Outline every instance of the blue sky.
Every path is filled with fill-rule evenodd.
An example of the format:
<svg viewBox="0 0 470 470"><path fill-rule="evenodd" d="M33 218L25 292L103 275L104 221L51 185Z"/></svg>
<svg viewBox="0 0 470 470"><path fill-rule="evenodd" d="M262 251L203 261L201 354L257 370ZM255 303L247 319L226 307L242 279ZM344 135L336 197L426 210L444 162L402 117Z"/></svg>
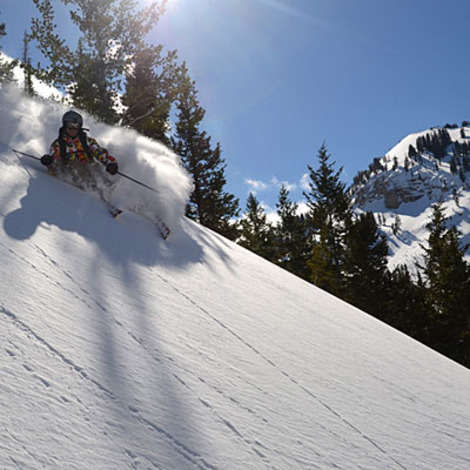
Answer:
<svg viewBox="0 0 470 470"><path fill-rule="evenodd" d="M405 135L436 125L470 120L470 48L467 43L470 23L470 3L466 0L450 0L445 3L433 0L273 0L169 0L169 9L150 38L180 52L179 58L186 61L199 89L201 105L206 109L205 127L214 142L220 142L227 162L227 190L237 195L244 209L248 191L256 187L257 197L273 210L276 206L280 181L291 184L293 200L302 200L301 182L309 164L315 166L317 150L324 140L337 165L344 167L343 179L349 183L358 171L366 168L373 158L382 155ZM18 9L18 0L1 0L0 19L6 22L8 34L1 43L6 53L15 56L21 55L22 34L34 12L33 1L21 0L22 9Z"/></svg>

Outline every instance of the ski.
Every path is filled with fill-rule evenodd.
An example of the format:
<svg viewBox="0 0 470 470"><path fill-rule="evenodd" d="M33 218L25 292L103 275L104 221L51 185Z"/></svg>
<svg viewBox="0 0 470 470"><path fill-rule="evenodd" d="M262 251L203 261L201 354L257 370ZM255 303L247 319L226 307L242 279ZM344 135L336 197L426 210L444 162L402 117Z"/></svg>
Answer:
<svg viewBox="0 0 470 470"><path fill-rule="evenodd" d="M165 240L167 239L171 232L170 228L166 224L159 216L154 216L157 218L154 222L160 236ZM110 215L116 220L124 211L115 206L105 201L104 201Z"/></svg>
<svg viewBox="0 0 470 470"><path fill-rule="evenodd" d="M171 232L170 228L166 224L157 214L156 218L156 222L155 223L161 237L165 240L167 239Z"/></svg>
<svg viewBox="0 0 470 470"><path fill-rule="evenodd" d="M168 226L162 219L159 215L155 215L155 224L161 237L165 240L167 239L171 232L171 230ZM109 202L102 199L108 210L111 216L116 219L121 215L123 211ZM151 187L127 175L118 172L119 175L132 181L158 194L158 191ZM17 156L20 155L31 158L38 161L42 161L39 157L19 151L15 149L11 148L11 149ZM75 187L78 187L78 189L83 189L65 180L60 180Z"/></svg>
<svg viewBox="0 0 470 470"><path fill-rule="evenodd" d="M109 204L107 204L107 208L111 216L116 219L121 215L123 211L120 209L116 207Z"/></svg>

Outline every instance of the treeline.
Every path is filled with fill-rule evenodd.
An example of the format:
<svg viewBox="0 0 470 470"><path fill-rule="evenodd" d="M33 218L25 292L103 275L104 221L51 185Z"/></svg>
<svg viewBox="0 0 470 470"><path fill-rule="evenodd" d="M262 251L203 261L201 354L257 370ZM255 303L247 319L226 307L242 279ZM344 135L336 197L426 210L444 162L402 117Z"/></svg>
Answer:
<svg viewBox="0 0 470 470"><path fill-rule="evenodd" d="M281 188L277 210L280 222L270 225L262 208L254 195L249 196L246 216L242 222L241 244L249 249L298 276L324 289L464 365L470 368L470 267L464 258L466 247L461 244L461 235L454 227L450 227L441 204L434 204L432 217L429 222L427 242L422 246L424 256L421 264L415 266L418 276L412 276L406 265L397 266L393 271L388 269L389 246L372 213L354 214L345 184L340 180L341 168L336 171L325 146L321 146L318 155L319 162L316 170L309 166L309 190L304 193L309 209L305 214L298 214L297 205L289 199L289 193L285 186Z"/></svg>
<svg viewBox="0 0 470 470"><path fill-rule="evenodd" d="M146 38L149 32L155 29L165 10L167 0L154 1L142 7L146 2L129 0L61 0L70 13L70 20L76 29L76 43L72 44L62 37L56 24L54 5L51 0L33 0L38 13L26 27L21 63L25 76L25 92L34 96L33 76L64 92L70 105L87 112L106 123L132 128L146 136L164 143L180 155L184 166L193 177L194 188L186 209L187 216L231 239L237 238L237 229L231 221L239 215L239 200L226 190L225 164L220 143L214 144L202 127L205 111L199 101L196 85L185 62L180 60L176 50L166 51L162 45L149 42ZM0 81L11 80L12 65L0 64ZM44 63L31 64L30 51L34 46L44 58ZM8 32L4 22L0 27L0 37Z"/></svg>
<svg viewBox="0 0 470 470"><path fill-rule="evenodd" d="M435 163L436 168L451 151L450 164L451 173L459 175L462 181L466 180L465 173L470 172L470 141L461 143L457 141L453 141L447 129L459 129L456 124L446 124L444 128L435 130L417 138L415 145L410 144L404 162L404 168L406 172L415 164L423 164L423 154L427 153L432 155L436 160ZM391 157L386 156L381 159L376 158L370 163L367 170L363 170L358 172L353 179L352 187L356 187L366 184L373 175L389 170L396 171L399 166L398 158L395 155L392 160L392 164L389 169L387 160ZM463 120L460 130L460 136L463 140L467 138L465 128L469 123Z"/></svg>

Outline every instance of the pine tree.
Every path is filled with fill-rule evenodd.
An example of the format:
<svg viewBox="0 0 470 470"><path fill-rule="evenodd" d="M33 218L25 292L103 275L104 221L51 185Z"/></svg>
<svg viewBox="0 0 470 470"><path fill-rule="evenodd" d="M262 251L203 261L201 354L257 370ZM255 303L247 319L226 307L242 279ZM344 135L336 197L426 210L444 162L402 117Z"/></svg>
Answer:
<svg viewBox="0 0 470 470"><path fill-rule="evenodd" d="M180 155L184 166L193 178L194 188L187 206L186 215L204 225L233 240L237 237L237 229L232 220L239 215L239 201L235 196L223 190L226 184L225 171L226 165L224 160L221 156L222 151L219 142L213 149L211 145L211 139L200 127L206 111L200 106L194 81L190 79L185 68L184 76L185 80L178 93L176 130L175 134L171 139L171 144L176 153Z"/></svg>
<svg viewBox="0 0 470 470"><path fill-rule="evenodd" d="M421 154L422 153L424 152L425 148L425 143L424 138L420 136L421 137L418 137L416 142L417 148L417 153Z"/></svg>
<svg viewBox="0 0 470 470"><path fill-rule="evenodd" d="M425 344L429 345L429 327L430 323L428 306L426 302L426 290L420 276L415 283L406 265L399 265L391 272L386 272L385 286L381 296L384 300L382 310L379 316L381 320L398 329L408 335Z"/></svg>
<svg viewBox="0 0 470 470"><path fill-rule="evenodd" d="M24 73L24 91L26 95L31 96L35 95L32 79L32 73L31 60L29 56L29 39L26 31L25 30L23 41L23 56L22 65Z"/></svg>
<svg viewBox="0 0 470 470"><path fill-rule="evenodd" d="M14 67L16 66L18 62L16 60L9 62L1 57L0 58L0 83L14 81L13 72ZM0 39L7 34L6 25L5 23L0 23ZM1 46L0 49L1 52Z"/></svg>
<svg viewBox="0 0 470 470"><path fill-rule="evenodd" d="M458 157L456 152L454 149L454 153L450 161L450 169L451 173L455 175L456 174L458 173Z"/></svg>
<svg viewBox="0 0 470 470"><path fill-rule="evenodd" d="M470 367L470 315L468 306L470 305L470 269L464 258L466 247L461 247L461 235L455 227L447 228L448 220L445 216L441 202L433 205L432 219L427 226L429 233L427 245L422 247L424 251L424 265L420 267L426 281L427 291L427 302L431 310L432 320L430 331L430 340L431 346L446 355Z"/></svg>
<svg viewBox="0 0 470 470"><path fill-rule="evenodd" d="M416 158L417 154L417 152L414 146L410 144L409 146L408 153L409 158L413 160Z"/></svg>
<svg viewBox="0 0 470 470"><path fill-rule="evenodd" d="M163 12L166 0L160 3L156 1L144 8L138 9L138 0L61 0L69 9L71 19L81 33L76 50L72 50L56 31L54 20L54 10L51 0L33 0L39 11L41 17L33 19L30 38L37 41L41 52L50 64L47 68L38 66L37 73L51 84L59 88L68 88L74 105L91 113L109 123L118 122L118 113L115 108L121 85L122 76L130 65L137 46L156 23Z"/></svg>
<svg viewBox="0 0 470 470"><path fill-rule="evenodd" d="M309 166L309 191L304 193L309 209L308 217L311 231L317 242L313 248L313 254L309 264L311 271L311 278L318 286L321 279L325 279L329 291L339 295L340 291L336 290L341 284L341 266L343 262L343 247L342 242L346 228L351 218L351 203L346 191L345 184L340 180L341 168L336 172L334 168L335 162L330 163L330 156L324 143L318 152L319 166L317 170ZM327 251L323 254L318 251L323 250L328 247ZM319 262L319 266L314 265ZM324 272L329 269L329 273ZM331 281L333 277L335 281Z"/></svg>
<svg viewBox="0 0 470 470"><path fill-rule="evenodd" d="M170 142L169 134L171 130L170 119L170 114L177 95L178 74L179 68L176 62L177 56L176 51L169 52L166 56L162 56L162 46L153 47L141 45L134 56L134 64L126 73L125 93L121 100L126 109L121 120L121 124L134 128L140 133L157 140L168 146Z"/></svg>
<svg viewBox="0 0 470 470"><path fill-rule="evenodd" d="M309 278L312 283L321 288L335 295L340 296L344 294L343 287L343 280L340 266L338 262L338 255L334 248L331 238L326 225L324 225L320 231L316 241L313 245L311 259L306 263L310 270L310 274Z"/></svg>
<svg viewBox="0 0 470 470"><path fill-rule="evenodd" d="M314 227L320 228L324 225L331 225L334 221L345 220L345 214L350 214L350 201L346 192L346 185L340 179L343 167L336 171L334 170L335 162L330 162L330 156L324 143L319 150L318 154L319 166L317 171L308 164L309 176L309 191L304 191L303 194L307 201L307 204L310 210L310 214Z"/></svg>
<svg viewBox="0 0 470 470"><path fill-rule="evenodd" d="M385 282L385 276L387 272L387 263L388 247L384 236L380 234L373 213L368 212L359 216L359 217L351 223L345 235L345 244L343 269L344 281L344 298L357 307L375 316L380 316L383 309L383 293Z"/></svg>
<svg viewBox="0 0 470 470"><path fill-rule="evenodd" d="M282 267L290 272L307 280L309 277L309 271L307 263L311 255L311 250L310 231L305 216L298 213L298 204L289 200L289 191L285 185L282 185L279 196L279 201L276 205L278 215L280 220L275 229L275 235L278 252L278 264Z"/></svg>
<svg viewBox="0 0 470 470"><path fill-rule="evenodd" d="M253 193L250 193L247 200L246 213L240 222L241 227L240 236L238 243L242 246L271 261L276 260L276 249L274 248L273 231L271 226L267 221L267 217L263 208Z"/></svg>
<svg viewBox="0 0 470 470"><path fill-rule="evenodd" d="M410 160L408 157L405 157L404 166L405 171L408 172L410 168L411 165Z"/></svg>
<svg viewBox="0 0 470 470"><path fill-rule="evenodd" d="M464 172L470 172L470 157L468 154L464 154L466 155L463 158L463 168Z"/></svg>
<svg viewBox="0 0 470 470"><path fill-rule="evenodd" d="M398 236L398 235L400 232L402 226L402 222L401 219L397 213L394 218L394 220L391 227L392 228L392 232L394 236Z"/></svg>

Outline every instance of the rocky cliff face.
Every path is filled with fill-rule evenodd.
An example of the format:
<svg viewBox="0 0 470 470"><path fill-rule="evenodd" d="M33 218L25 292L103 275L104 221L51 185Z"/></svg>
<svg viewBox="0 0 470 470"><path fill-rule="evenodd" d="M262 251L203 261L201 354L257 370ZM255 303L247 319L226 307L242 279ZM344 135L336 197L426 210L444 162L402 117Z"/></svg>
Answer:
<svg viewBox="0 0 470 470"><path fill-rule="evenodd" d="M391 253L391 265L401 263L410 264L415 262L421 251L420 244L425 242L427 233L426 228L431 212L432 203L441 201L450 220L463 234L465 243L470 241L470 128L453 126L449 128L435 128L407 136L383 156L374 160L366 171L360 172L354 179L350 192L356 211L372 211L388 240Z"/></svg>
<svg viewBox="0 0 470 470"><path fill-rule="evenodd" d="M351 194L357 207L364 208L369 204L378 200L383 200L385 208L393 210L399 208L401 204L413 202L427 195L428 199L443 200L450 196L454 197L463 191L468 191L470 187L470 138L462 137L470 133L470 128L448 129L435 128L430 130L408 136L384 156L379 159L375 159L367 171L358 173L351 189ZM428 140L442 132L447 135L440 147L436 145L433 152L432 145L421 147L421 152L415 150L419 147L419 140L428 136Z"/></svg>

